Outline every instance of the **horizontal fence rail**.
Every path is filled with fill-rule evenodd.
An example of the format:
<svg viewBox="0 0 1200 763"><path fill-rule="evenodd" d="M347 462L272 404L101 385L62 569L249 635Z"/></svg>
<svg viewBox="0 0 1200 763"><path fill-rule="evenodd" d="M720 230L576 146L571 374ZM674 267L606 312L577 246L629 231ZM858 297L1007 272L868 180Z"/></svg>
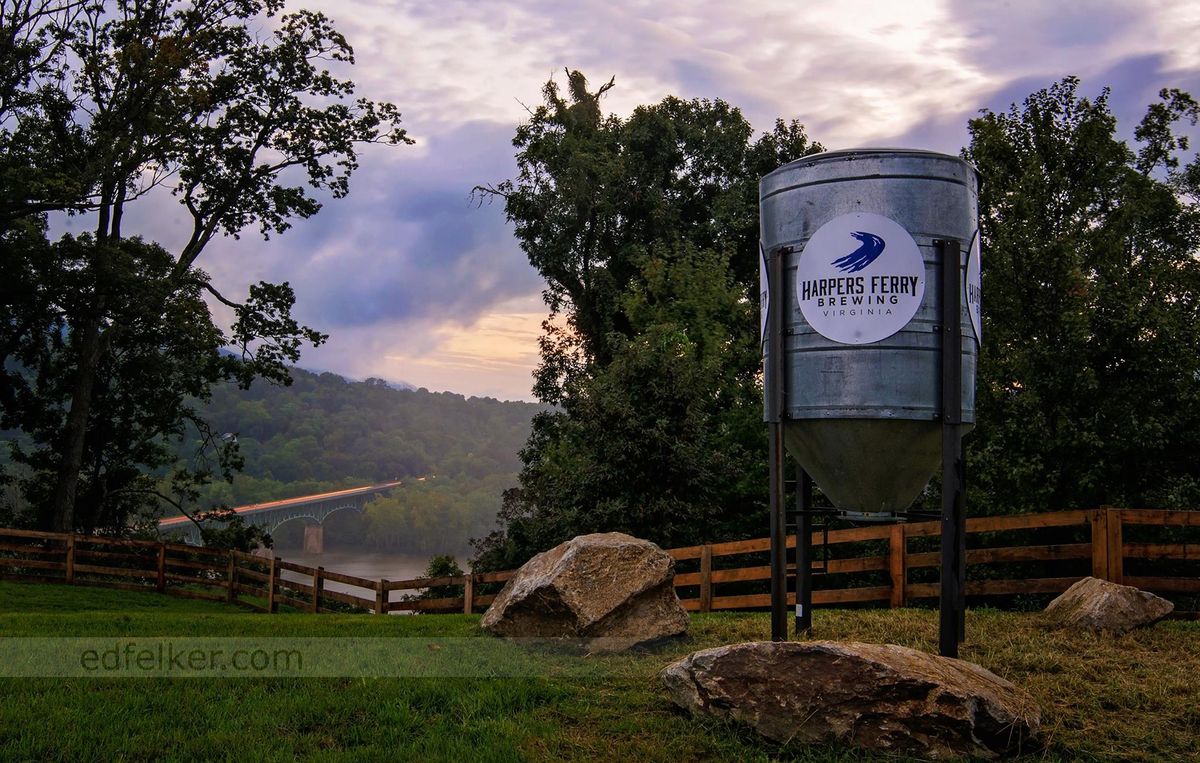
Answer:
<svg viewBox="0 0 1200 763"><path fill-rule="evenodd" d="M280 605L304 612L475 612L487 607L515 570L394 581L370 579L290 562L277 557L162 542L0 528L0 579L91 585L130 590L152 590L180 597L229 603L264 612L277 612ZM1200 567L1187 568L1200 562L1200 540L1188 541L1188 530L1200 527L1200 511L1107 508L967 519L969 597L1056 594L1088 574L1162 594L1200 594ZM860 527L813 533L814 548L824 557L814 564L813 604L899 606L939 596L938 582L940 521ZM684 608L701 612L769 607L768 537L669 549L678 566L674 582ZM1062 567L1059 575L1034 577L1020 574L1022 565ZM1157 529L1175 537L1125 540L1124 536ZM349 590L328 590L331 581ZM788 537L788 548L795 549L795 536ZM439 590L453 595L433 596Z"/></svg>

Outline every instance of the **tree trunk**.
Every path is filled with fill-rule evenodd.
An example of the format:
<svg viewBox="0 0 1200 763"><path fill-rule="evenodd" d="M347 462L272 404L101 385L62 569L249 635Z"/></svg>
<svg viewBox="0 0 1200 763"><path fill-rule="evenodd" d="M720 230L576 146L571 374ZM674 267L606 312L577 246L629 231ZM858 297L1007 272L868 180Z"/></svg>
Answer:
<svg viewBox="0 0 1200 763"><path fill-rule="evenodd" d="M55 532L72 532L76 530L75 504L98 368L105 349L105 338L102 325L105 312L108 269L107 247L114 236L114 224L119 227L124 196L120 183L106 181L102 186L91 266L96 291L95 303L78 328L79 339L75 382L72 390L70 406L59 446L60 462L50 512L51 530Z"/></svg>
<svg viewBox="0 0 1200 763"><path fill-rule="evenodd" d="M93 318L80 328L80 340L77 372L69 409L60 446L60 462L51 509L51 530L55 532L72 532L75 528L75 501L85 446L87 428L97 371L103 351L103 340L98 319ZM103 298L101 298L98 313L103 311Z"/></svg>

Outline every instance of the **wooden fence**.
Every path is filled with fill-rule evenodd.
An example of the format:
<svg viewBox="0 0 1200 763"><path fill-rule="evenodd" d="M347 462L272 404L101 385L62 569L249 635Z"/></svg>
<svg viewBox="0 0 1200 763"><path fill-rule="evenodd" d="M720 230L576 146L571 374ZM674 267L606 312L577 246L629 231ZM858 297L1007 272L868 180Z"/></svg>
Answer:
<svg viewBox="0 0 1200 763"><path fill-rule="evenodd" d="M275 613L280 603L305 612L363 610L379 614L397 611L476 612L490 604L500 584L512 577L515 571L393 581L373 580L256 555L160 542L0 528L0 578L156 591L183 597L227 602ZM1200 561L1200 540L1189 541L1189 528L1200 528L1200 512L1108 508L968 519L968 596L1055 594L1087 574L1163 594L1200 594L1200 566L1193 571L1189 564ZM814 548L828 556L814 565L814 604L885 605L895 607L937 596L939 521L862 527L813 533ZM677 563L676 586L684 606L691 612L769 607L768 538L668 549ZM420 590L461 585L462 597L416 598ZM1051 577L1028 577L1028 569L1063 568ZM338 582L355 593L327 590L326 582ZM393 591L410 592L393 598Z"/></svg>
<svg viewBox="0 0 1200 763"><path fill-rule="evenodd" d="M132 590L152 590L180 597L232 603L266 612L277 612L280 604L307 612L362 610L378 613L394 611L445 609L447 601L406 597L391 601L391 591L408 590L415 592L436 585L462 584L463 578L400 580L372 580L329 570L292 563L279 558L172 543L0 528L0 579L89 585ZM355 593L327 590L326 582L336 582L355 589ZM475 575L475 580L490 580L496 576Z"/></svg>
<svg viewBox="0 0 1200 763"><path fill-rule="evenodd" d="M1200 511L1131 510L1106 507L1098 510L1076 510L1028 515L969 518L967 522L968 544L968 596L1058 594L1086 574L1164 594L1200 594L1200 576L1124 574L1127 560L1166 568L1165 562L1200 562L1200 542L1153 543L1124 541L1126 526L1146 526L1175 529L1200 528ZM935 570L940 565L940 521L861 527L813 534L814 549L819 553L823 544L828 544L830 559L814 563L816 586L812 602L819 605L869 603L900 607L919 599L936 598L940 593ZM676 587L696 586L696 596L682 599L686 609L697 611L769 607L769 592L722 595L715 589L749 581L769 581L769 565L714 567L717 559L769 552L769 538L673 549L669 552L677 561L698 560L699 570L676 575ZM1063 574L1052 577L1005 576L1005 567L1067 563ZM837 556L835 549L842 544L853 548L880 547L880 554ZM852 584L836 587L822 587L822 576ZM795 548L795 536L790 536L787 548ZM1057 538L1037 538L1046 531ZM1013 534L1026 536L1013 543Z"/></svg>

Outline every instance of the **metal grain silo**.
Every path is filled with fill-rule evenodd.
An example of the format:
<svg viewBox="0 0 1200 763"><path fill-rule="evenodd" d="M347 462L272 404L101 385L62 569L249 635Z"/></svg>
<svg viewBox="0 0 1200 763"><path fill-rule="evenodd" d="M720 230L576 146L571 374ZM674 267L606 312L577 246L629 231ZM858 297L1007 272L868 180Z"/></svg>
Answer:
<svg viewBox="0 0 1200 763"><path fill-rule="evenodd" d="M780 410L766 413L781 423L785 447L838 509L857 519L891 519L909 507L939 466L942 451L941 358L941 241L954 241L964 291L957 332L961 369L961 433L973 427L979 310L977 172L958 157L917 150L862 149L817 154L790 163L763 177L760 187L761 239L764 261L773 254L780 259L782 307L779 316L783 362L776 377L782 386ZM771 343L763 341L768 364Z"/></svg>

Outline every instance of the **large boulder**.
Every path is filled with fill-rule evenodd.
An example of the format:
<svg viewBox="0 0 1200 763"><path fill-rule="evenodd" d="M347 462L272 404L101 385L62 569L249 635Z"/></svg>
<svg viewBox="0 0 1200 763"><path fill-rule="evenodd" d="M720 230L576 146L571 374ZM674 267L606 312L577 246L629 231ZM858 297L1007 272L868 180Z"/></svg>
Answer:
<svg viewBox="0 0 1200 763"><path fill-rule="evenodd" d="M533 557L509 580L482 618L481 626L491 633L507 637L562 638L575 640L588 652L610 652L686 633L689 619L674 590L674 559L655 544L620 533L582 535Z"/></svg>
<svg viewBox="0 0 1200 763"><path fill-rule="evenodd" d="M1175 607L1172 602L1134 587L1122 585L1088 576L1077 582L1049 604L1044 613L1050 622L1061 627L1074 628L1096 633L1106 632L1116 636L1138 627L1153 624L1170 614Z"/></svg>
<svg viewBox="0 0 1200 763"><path fill-rule="evenodd" d="M748 725L778 744L798 740L807 743L850 745L863 749L930 759L943 759L965 756L988 757L1011 754L1038 737L1041 711L1027 693L978 665L893 645L820 641L812 642L751 642L698 651L666 667L660 675L674 702L695 715L716 716Z"/></svg>

